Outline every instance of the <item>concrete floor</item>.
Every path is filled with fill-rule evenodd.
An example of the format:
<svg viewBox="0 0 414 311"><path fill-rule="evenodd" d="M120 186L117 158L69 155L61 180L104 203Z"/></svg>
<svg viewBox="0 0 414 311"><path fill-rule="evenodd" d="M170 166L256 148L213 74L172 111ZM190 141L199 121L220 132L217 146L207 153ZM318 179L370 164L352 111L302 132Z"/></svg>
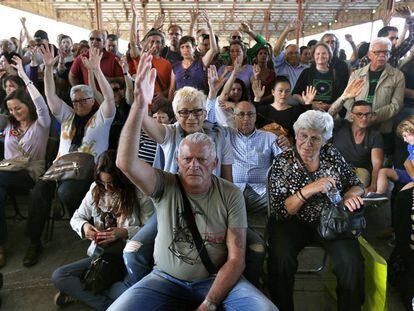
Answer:
<svg viewBox="0 0 414 311"><path fill-rule="evenodd" d="M50 277L54 269L64 264L72 262L85 257L88 242L80 240L76 234L71 230L68 221L64 220L56 222L53 238L50 242L44 243L45 248L39 263L31 268L22 267L22 259L28 242L24 237L24 220L9 219L8 223L9 233L9 242L7 247L8 255L8 264L0 270L4 275L4 286L0 293L3 300L2 310L34 310L45 311L58 309L53 303L53 298L56 292L51 282ZM317 311L330 311L336 310L336 301L329 295L324 286L324 280L333 277L322 272L317 274L308 275L298 274L296 278L294 298L296 310ZM368 229L365 236L381 255L387 259L392 249L386 242L375 239L375 234L389 222L389 213L387 207L367 210ZM389 311L404 311L398 296L389 285L387 298ZM303 265L312 265L312 261L321 254L303 254L300 261ZM92 310L80 303L73 303L64 310ZM9 216L13 216L13 209L9 205L7 212ZM25 213L24 205L28 198L24 198L20 205Z"/></svg>

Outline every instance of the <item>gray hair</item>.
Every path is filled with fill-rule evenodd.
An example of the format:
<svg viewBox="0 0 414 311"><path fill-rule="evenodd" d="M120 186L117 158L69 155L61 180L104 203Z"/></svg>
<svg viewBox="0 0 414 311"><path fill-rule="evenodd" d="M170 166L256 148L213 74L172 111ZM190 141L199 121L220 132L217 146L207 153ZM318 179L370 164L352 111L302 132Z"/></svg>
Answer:
<svg viewBox="0 0 414 311"><path fill-rule="evenodd" d="M80 92L81 92L88 98L93 98L94 96L94 94L92 89L90 86L82 84L74 86L73 86L70 91L70 96L71 100L74 100L75 93Z"/></svg>
<svg viewBox="0 0 414 311"><path fill-rule="evenodd" d="M329 140L332 136L333 128L334 124L333 119L331 115L325 112L314 110L308 110L300 115L296 122L295 122L293 126L295 134L296 136L300 130L305 129L310 129L320 131L324 142L324 143Z"/></svg>
<svg viewBox="0 0 414 311"><path fill-rule="evenodd" d="M383 37L378 37L380 38L376 38L372 41L371 42L369 46L369 51L372 51L374 45L379 44L383 44L387 46L388 51L391 51L392 47L392 45L391 41L387 38Z"/></svg>
<svg viewBox="0 0 414 311"><path fill-rule="evenodd" d="M206 110L206 96L203 92L192 87L187 86L180 89L176 92L175 93L172 105L175 115L178 111L178 106L180 103L187 102L191 102L195 101L199 102L202 108Z"/></svg>
<svg viewBox="0 0 414 311"><path fill-rule="evenodd" d="M188 143L197 144L201 144L204 146L208 146L209 148L209 155L213 158L211 159L216 159L216 149L215 144L211 137L210 137L204 133L197 132L186 136L180 143L179 145L178 152L178 158L181 154L181 149L183 144Z"/></svg>

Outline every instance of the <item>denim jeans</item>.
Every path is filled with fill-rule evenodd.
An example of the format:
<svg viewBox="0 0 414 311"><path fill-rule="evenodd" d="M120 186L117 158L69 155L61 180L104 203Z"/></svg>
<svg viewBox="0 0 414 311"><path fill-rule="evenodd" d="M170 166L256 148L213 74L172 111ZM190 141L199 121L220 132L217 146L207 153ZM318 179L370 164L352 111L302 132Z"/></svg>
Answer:
<svg viewBox="0 0 414 311"><path fill-rule="evenodd" d="M192 282L183 281L175 278L159 270L153 270L152 272L121 295L108 309L110 311L147 310L145 311L160 310L195 310L204 300L214 280L214 277ZM277 310L277 308L256 288L242 277L235 285L224 300L218 309L252 311L258 311Z"/></svg>
<svg viewBox="0 0 414 311"><path fill-rule="evenodd" d="M124 250L123 256L125 265L127 269L129 277L129 283L134 284L139 281L151 271L154 263L153 260L154 242L157 234L157 220L156 213L154 213L144 226L127 244ZM262 269L265 256L265 243L259 234L253 230L249 228L247 232L246 265L246 269L244 274L249 281L256 286L260 288L260 278L262 274Z"/></svg>
<svg viewBox="0 0 414 311"><path fill-rule="evenodd" d="M52 182L39 180L35 185L31 193L31 202L29 209L29 215L26 227L26 234L30 239L32 244L39 244L42 232L43 232L44 226L50 214L51 202L54 196L56 188L56 182ZM66 180L58 183L57 196L65 208L69 212L69 216L72 216L74 212L79 206L88 190L92 181L93 180Z"/></svg>
<svg viewBox="0 0 414 311"><path fill-rule="evenodd" d="M80 301L97 310L106 310L110 304L118 298L129 286L123 282L118 282L113 284L110 289L105 291L101 294L95 294L90 291L84 289L84 285L81 281L81 278L86 269L90 266L92 259L93 258L89 257L61 267L53 271L52 280L56 288L60 291Z"/></svg>
<svg viewBox="0 0 414 311"><path fill-rule="evenodd" d="M269 282L269 291L272 301L283 311L294 311L293 297L294 281L298 265L297 257L300 251L308 244L315 241L320 243L324 247L332 262L333 267L333 271L337 279L337 286L336 290L337 296L338 311L359 311L364 301L364 260L361 254L358 241L357 239L348 239L328 241L320 238L315 227L300 221L296 218L281 221L277 221L272 218L269 221L269 258L268 262Z"/></svg>
<svg viewBox="0 0 414 311"><path fill-rule="evenodd" d="M34 186L34 182L26 170L15 172L10 172L0 171L0 246L4 245L7 241L7 229L5 208L7 196L8 193L19 194L24 193L28 191Z"/></svg>

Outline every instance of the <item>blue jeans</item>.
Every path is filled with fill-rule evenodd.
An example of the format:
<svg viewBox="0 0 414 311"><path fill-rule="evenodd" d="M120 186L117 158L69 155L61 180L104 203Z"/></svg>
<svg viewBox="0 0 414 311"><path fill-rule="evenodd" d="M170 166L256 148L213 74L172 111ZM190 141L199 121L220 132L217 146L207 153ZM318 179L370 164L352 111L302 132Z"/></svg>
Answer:
<svg viewBox="0 0 414 311"><path fill-rule="evenodd" d="M116 300L129 286L123 282L118 282L113 284L110 289L105 291L101 294L95 294L90 291L84 289L84 286L80 279L87 268L88 269L93 259L89 257L61 267L53 271L52 280L56 288L62 292L80 301L97 310L106 310L112 302Z"/></svg>
<svg viewBox="0 0 414 311"><path fill-rule="evenodd" d="M124 250L123 256L125 265L127 269L129 278L129 283L134 284L139 281L151 271L154 263L153 260L154 243L157 233L157 220L156 213L154 213L144 226L127 244ZM260 278L262 274L262 269L265 256L265 243L258 233L249 228L247 232L246 266L244 274L249 281L257 287L260 287Z"/></svg>
<svg viewBox="0 0 414 311"><path fill-rule="evenodd" d="M159 270L154 270L139 282L125 292L109 307L108 311L113 311L144 310L148 311L155 310L194 310L203 302L215 278L213 277L202 280L190 282L179 280ZM277 310L270 300L251 284L243 278L238 281L219 307L219 309L230 310L257 311Z"/></svg>
<svg viewBox="0 0 414 311"><path fill-rule="evenodd" d="M26 170L15 172L10 172L0 171L0 246L4 245L7 241L7 230L5 210L6 201L8 193L19 194L24 193L28 191L34 186L34 182Z"/></svg>

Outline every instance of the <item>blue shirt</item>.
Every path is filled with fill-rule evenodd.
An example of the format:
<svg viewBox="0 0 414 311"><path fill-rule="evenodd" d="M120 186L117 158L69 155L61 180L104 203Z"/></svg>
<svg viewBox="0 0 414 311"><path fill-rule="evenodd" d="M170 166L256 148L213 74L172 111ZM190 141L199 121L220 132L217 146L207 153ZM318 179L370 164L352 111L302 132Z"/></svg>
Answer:
<svg viewBox="0 0 414 311"><path fill-rule="evenodd" d="M283 61L279 63L279 62L275 61L275 68L278 76L282 75L287 77L290 82L292 90L293 89L300 75L304 69L308 68L308 66L303 64L299 64L296 68L291 65L285 60L283 60Z"/></svg>
<svg viewBox="0 0 414 311"><path fill-rule="evenodd" d="M281 149L277 146L276 142L277 136L272 133L256 129L253 133L247 136L235 129L229 129L231 133L230 136L230 143L233 149L234 161L232 169L233 175L233 183L243 191L247 184L259 195L263 195L266 191L266 184L267 172L272 163L275 156L281 153Z"/></svg>
<svg viewBox="0 0 414 311"><path fill-rule="evenodd" d="M411 161L414 160L414 145L407 145L407 149L409 154L408 159L409 160Z"/></svg>

